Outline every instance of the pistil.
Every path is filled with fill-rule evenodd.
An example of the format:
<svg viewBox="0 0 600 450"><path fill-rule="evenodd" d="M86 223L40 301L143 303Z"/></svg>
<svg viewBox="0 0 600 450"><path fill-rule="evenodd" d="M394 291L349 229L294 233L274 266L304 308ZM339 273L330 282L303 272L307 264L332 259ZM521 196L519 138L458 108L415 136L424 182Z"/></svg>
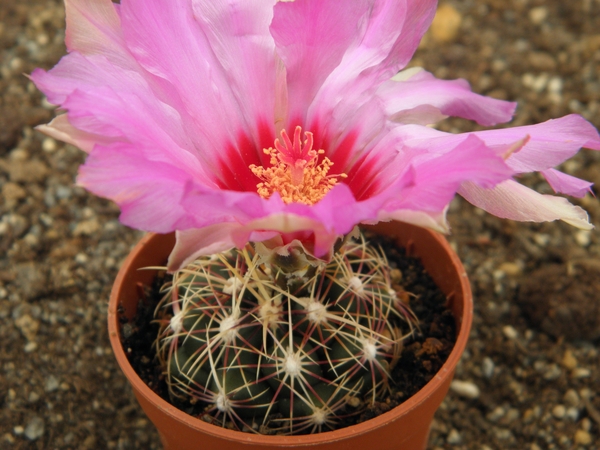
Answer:
<svg viewBox="0 0 600 450"><path fill-rule="evenodd" d="M284 129L281 133L281 139L275 139L274 148L263 149L264 153L270 156L271 167L266 168L262 166L250 165L250 169L261 181L257 186L257 193L264 198L269 198L273 193L278 192L285 203L297 202L312 205L322 199L337 183L339 178L346 178L347 174L327 175L334 162L325 156L319 164L319 156L325 153L323 149L317 150L312 148L314 141L312 132L305 132L305 141L301 141L302 127L296 126L292 141Z"/></svg>

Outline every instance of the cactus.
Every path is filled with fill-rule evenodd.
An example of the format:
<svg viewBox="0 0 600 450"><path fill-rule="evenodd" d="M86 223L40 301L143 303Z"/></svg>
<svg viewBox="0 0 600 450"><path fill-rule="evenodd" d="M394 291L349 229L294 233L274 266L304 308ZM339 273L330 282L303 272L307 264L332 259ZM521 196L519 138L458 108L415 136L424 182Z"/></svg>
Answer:
<svg viewBox="0 0 600 450"><path fill-rule="evenodd" d="M205 406L203 417L217 424L238 429L295 434L332 429L345 415L356 414L389 389L389 373L401 355L403 339L412 332L414 320L393 275L382 251L373 250L362 237L359 242L345 242L328 264L312 262L300 270L294 261L280 264L281 255L267 256L249 244L246 248L199 259L174 275L172 282L164 287L165 294L157 309L156 316L161 326L156 343L157 353L165 373L171 397ZM285 266L294 267L294 271L284 271Z"/></svg>

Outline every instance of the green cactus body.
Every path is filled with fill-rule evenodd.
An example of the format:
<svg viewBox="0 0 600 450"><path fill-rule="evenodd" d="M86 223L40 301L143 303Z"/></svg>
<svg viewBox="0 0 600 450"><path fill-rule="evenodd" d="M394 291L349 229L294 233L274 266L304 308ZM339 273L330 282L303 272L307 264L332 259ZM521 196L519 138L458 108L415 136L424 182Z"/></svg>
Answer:
<svg viewBox="0 0 600 450"><path fill-rule="evenodd" d="M172 396L182 400L205 405L204 413L223 426L254 430L266 426L280 433L302 433L332 428L340 417L358 412L355 406L358 397L360 405L367 405L387 389L390 371L400 355L403 340L412 330L410 313L407 306L399 301L391 283L390 270L384 256L362 241L345 243L330 263L315 266L291 276L277 262L281 257L269 259L259 254L250 246L211 257L201 258L176 274L157 310L157 318L162 325L156 344ZM297 265L287 257L285 264L297 270Z"/></svg>

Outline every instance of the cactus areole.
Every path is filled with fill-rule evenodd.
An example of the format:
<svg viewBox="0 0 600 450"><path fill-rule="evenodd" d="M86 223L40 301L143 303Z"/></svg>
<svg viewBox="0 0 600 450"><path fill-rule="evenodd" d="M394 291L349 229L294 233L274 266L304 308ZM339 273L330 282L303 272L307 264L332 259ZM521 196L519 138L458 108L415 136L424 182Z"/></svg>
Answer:
<svg viewBox="0 0 600 450"><path fill-rule="evenodd" d="M174 242L170 236L150 235L139 244L121 270L112 293L108 317L112 344L121 367L132 383L138 400L159 430L166 449L201 449L288 447L334 448L341 441L358 442L363 447L376 437L378 449L425 449L430 422L449 385L456 364L466 342L472 314L471 294L462 266L443 238L429 231L405 224L392 222L376 225L375 231L389 236L421 258L425 267L448 298L458 329L457 342L441 371L418 393L399 406L375 418L338 430L336 426L348 414L368 407L375 398L384 398L391 382L390 374L403 349L403 341L418 327L395 280L383 253L368 246L362 238L342 244L330 263L305 267L288 271L277 264L278 257L249 247L202 258L173 274L173 280L163 287L163 297L154 314L160 330L154 346L172 399L179 404L202 404L203 412L197 419L170 405L148 388L129 365L119 338L118 315L131 319L137 306L136 284L148 284L155 274L134 269L163 264Z"/></svg>

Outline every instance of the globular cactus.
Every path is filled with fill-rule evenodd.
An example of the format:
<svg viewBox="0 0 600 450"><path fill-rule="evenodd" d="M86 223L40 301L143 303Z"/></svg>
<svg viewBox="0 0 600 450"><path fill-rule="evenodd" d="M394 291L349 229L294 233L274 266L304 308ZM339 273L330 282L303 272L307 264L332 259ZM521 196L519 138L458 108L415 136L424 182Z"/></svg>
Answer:
<svg viewBox="0 0 600 450"><path fill-rule="evenodd" d="M402 350L402 341L412 330L412 318L407 305L402 301L383 253L373 249L361 238L360 243L346 242L329 263L285 273L277 261L280 256L267 258L251 246L198 260L176 273L156 313L161 326L156 350L163 365L171 396L196 404L201 401L205 407L203 415L215 423L240 429L294 434L333 428L341 417L359 412L388 388L389 375Z"/></svg>

